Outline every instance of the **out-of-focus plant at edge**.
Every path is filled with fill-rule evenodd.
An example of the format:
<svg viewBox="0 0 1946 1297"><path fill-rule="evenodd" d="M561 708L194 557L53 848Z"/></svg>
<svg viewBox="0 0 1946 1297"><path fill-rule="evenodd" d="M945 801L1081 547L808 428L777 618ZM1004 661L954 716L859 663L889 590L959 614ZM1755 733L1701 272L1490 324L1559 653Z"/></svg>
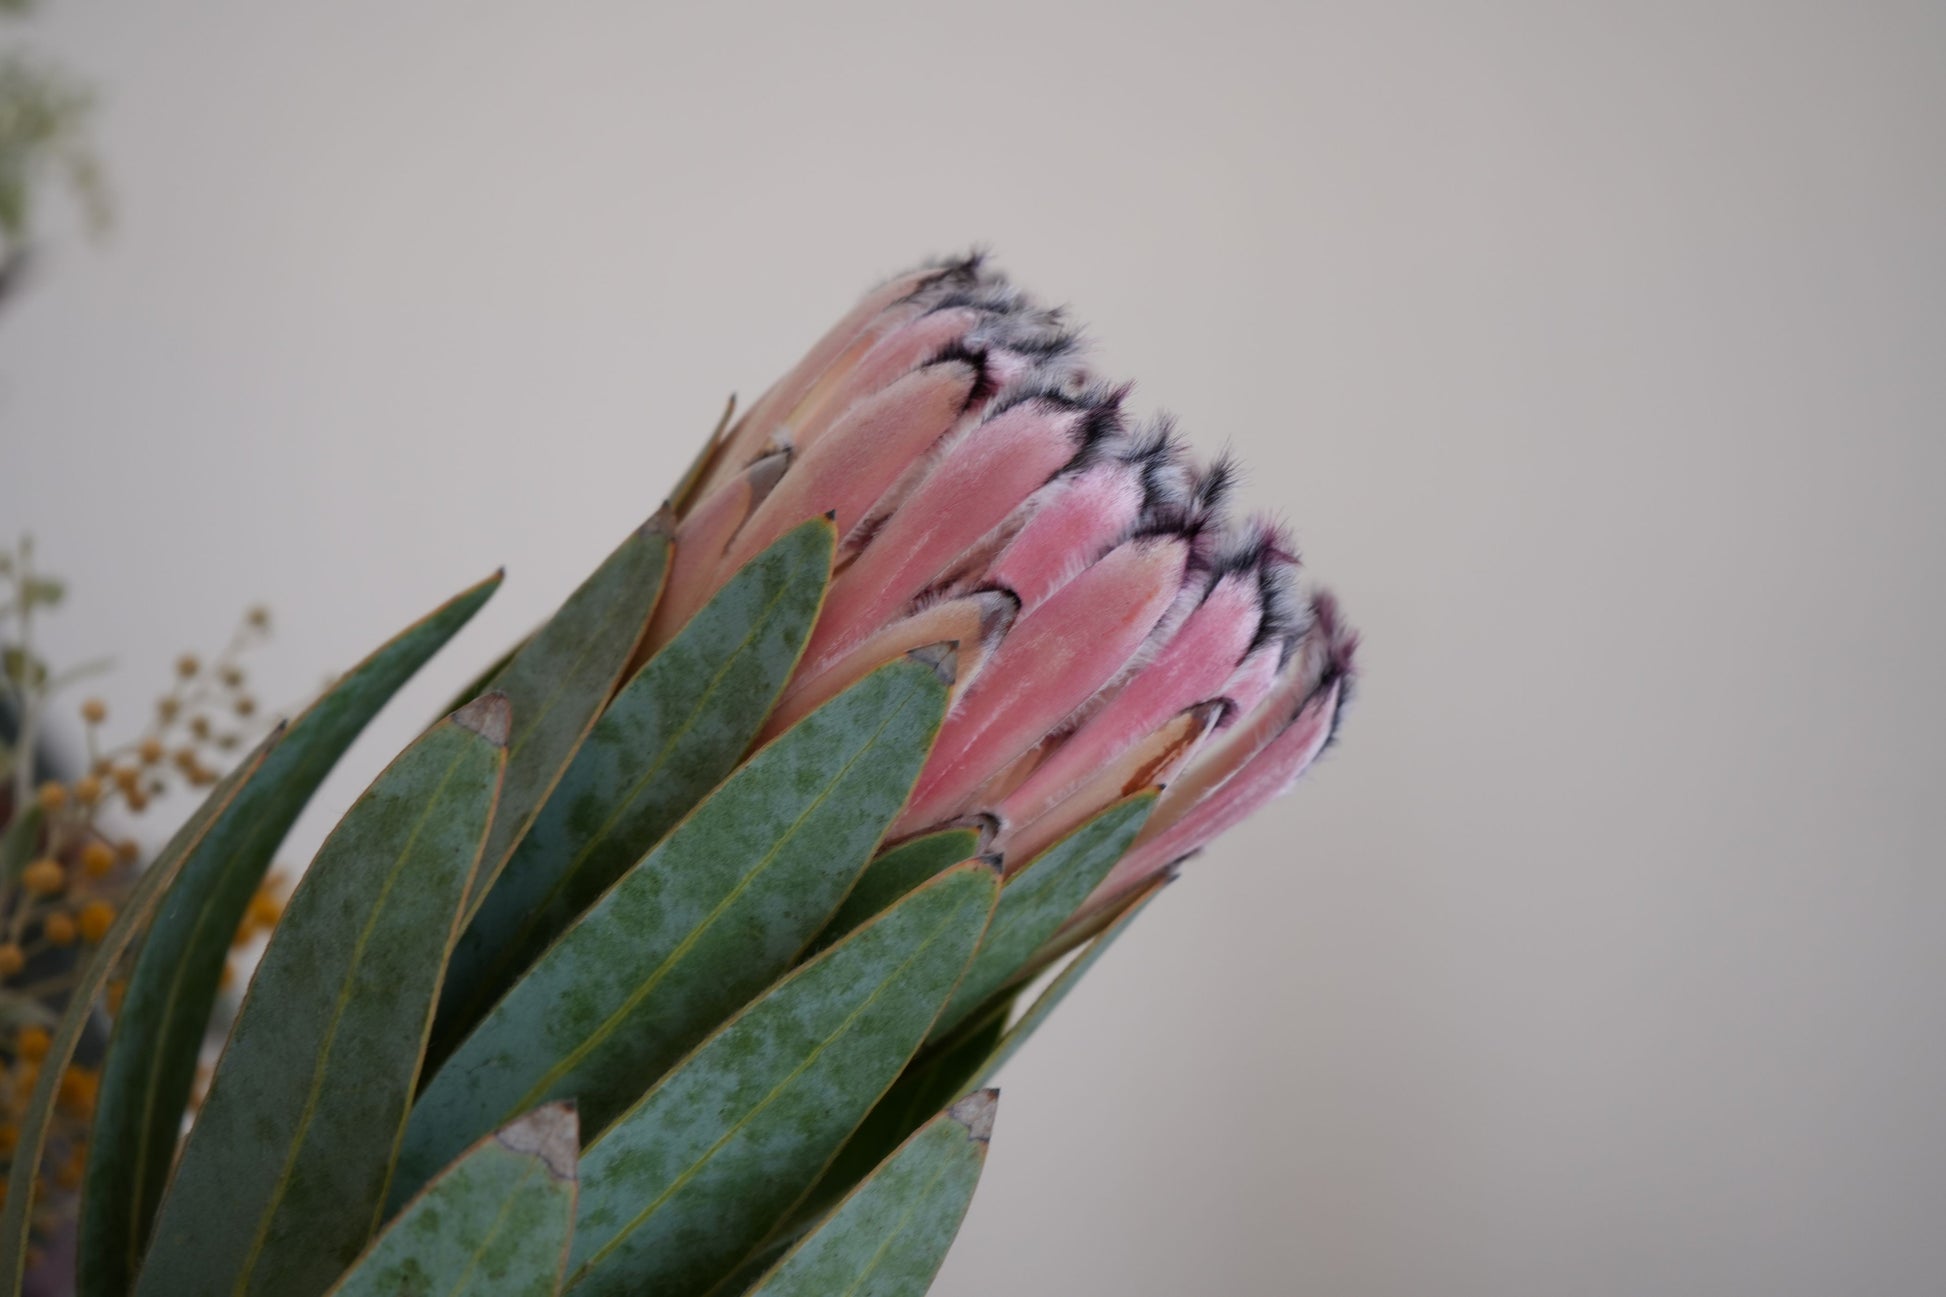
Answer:
<svg viewBox="0 0 1946 1297"><path fill-rule="evenodd" d="M12 297L20 286L42 217L41 200L51 186L65 191L91 232L106 229L110 210L101 168L86 135L95 95L82 81L41 54L20 37L17 21L36 9L35 0L0 0L0 22L5 22L5 37L0 39L0 304Z"/></svg>
<svg viewBox="0 0 1946 1297"><path fill-rule="evenodd" d="M183 652L149 716L125 725L82 686L113 666L107 659L68 664L46 660L36 642L36 624L59 609L67 594L66 581L42 567L30 536L0 550L0 1167L10 1168L23 1110L39 1076L53 1025L67 1006L79 960L106 934L143 862L136 823L161 816L171 827L197 800L170 794L207 788L260 726L243 659L269 631L269 612L254 607L213 659ZM109 215L106 187L86 133L95 96L84 83L21 40L19 21L37 8L32 0L0 0L0 308L12 308L43 228L46 192L64 195L90 235L105 232ZM61 1270L71 1268L76 1194L85 1162L107 1024L121 990L114 979L74 1062L64 1069L36 1192L35 1251ZM278 920L285 880L275 875L262 887L234 941L240 952ZM158 651L155 669L170 670Z"/></svg>
<svg viewBox="0 0 1946 1297"><path fill-rule="evenodd" d="M160 815L172 823L192 807L196 798L170 795L209 787L257 727L258 703L250 691L244 658L269 633L268 611L250 609L226 646L210 660L185 652L174 663L172 680L145 719L125 726L81 686L112 666L104 660L65 665L47 661L36 646L35 625L64 602L66 584L40 567L31 538L0 552L0 1167L11 1164L21 1114L38 1079L53 1025L66 1007L79 961L112 925L143 860L134 832L138 821ZM35 1232L42 1249L58 1257L72 1246L75 1198L85 1160L107 1024L99 1013L81 1049L60 1078L55 1118L36 1196ZM281 911L282 878L274 875L261 889L234 941L239 951L276 923ZM102 1008L112 1014L120 991L120 978L110 980ZM79 731L80 751L63 748Z"/></svg>

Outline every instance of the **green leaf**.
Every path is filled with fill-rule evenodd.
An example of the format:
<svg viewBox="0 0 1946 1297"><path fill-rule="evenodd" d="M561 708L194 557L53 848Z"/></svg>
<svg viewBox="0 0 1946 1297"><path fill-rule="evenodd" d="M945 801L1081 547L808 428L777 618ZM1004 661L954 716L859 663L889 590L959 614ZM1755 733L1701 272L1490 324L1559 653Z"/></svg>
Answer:
<svg viewBox="0 0 1946 1297"><path fill-rule="evenodd" d="M960 1227L983 1168L998 1092L987 1090L966 1097L921 1128L870 1175L745 1294L749 1297L919 1297L927 1291Z"/></svg>
<svg viewBox="0 0 1946 1297"><path fill-rule="evenodd" d="M622 542L490 683L489 688L505 695L512 707L515 727L509 742L506 780L477 876L467 895L466 915L473 914L560 778L609 699L648 623L666 574L673 522L660 512Z"/></svg>
<svg viewBox="0 0 1946 1297"><path fill-rule="evenodd" d="M141 1297L213 1293L309 1297L326 1289L365 1246L376 1229L461 901L479 858L507 762L508 706L503 696L488 693L433 728L399 756L347 812L299 885L261 961L158 1212L135 1292Z"/></svg>
<svg viewBox="0 0 1946 1297"><path fill-rule="evenodd" d="M413 1189L484 1132L547 1099L572 1098L587 1130L597 1130L636 1099L659 1074L739 1006L782 974L831 916L911 791L944 714L948 687L930 662L907 657L869 675L758 752L571 927L491 1011L424 1088L408 1128L394 1200Z"/></svg>
<svg viewBox="0 0 1946 1297"><path fill-rule="evenodd" d="M1146 889L1092 940L1042 991L1019 1020L1005 1030L996 1043L986 1050L958 1085L957 1092L962 1095L988 1083L1027 1041L1162 888L1159 884Z"/></svg>
<svg viewBox="0 0 1946 1297"><path fill-rule="evenodd" d="M1149 789L1118 801L1047 849L1006 882L993 923L969 972L935 1029L934 1038L941 1038L1017 977L1038 950L1072 916L1128 848L1154 805L1156 793Z"/></svg>
<svg viewBox="0 0 1946 1297"><path fill-rule="evenodd" d="M1000 997L992 1006L944 1040L929 1046L916 1057L848 1140L806 1200L797 1206L792 1224L801 1229L823 1214L832 1202L847 1192L917 1129L965 1092L967 1080L977 1074L1003 1038L1012 1002L1011 997Z"/></svg>
<svg viewBox="0 0 1946 1297"><path fill-rule="evenodd" d="M979 851L980 834L972 828L953 828L913 838L886 849L872 861L816 943L819 948L832 944L917 886L951 866L972 858Z"/></svg>
<svg viewBox="0 0 1946 1297"><path fill-rule="evenodd" d="M821 517L792 530L741 570L613 699L462 936L444 989L431 1057L442 1061L523 970L581 913L729 773L748 750L799 660L822 602L836 539L832 524Z"/></svg>
<svg viewBox="0 0 1946 1297"><path fill-rule="evenodd" d="M353 739L400 686L463 626L499 586L498 575L463 592L398 635L342 678L296 720L233 804L232 812L185 861L139 951L106 1056L84 1184L78 1292L84 1297L113 1297L128 1290L172 1161L206 1028L234 933L289 827Z"/></svg>
<svg viewBox="0 0 1946 1297"><path fill-rule="evenodd" d="M727 1023L595 1140L583 1156L584 1190L578 1210L568 1286L583 1297L650 1291L673 1297L700 1292L735 1268L786 1214L914 1052L968 962L995 903L996 877L984 863L971 862L946 872L794 973Z"/></svg>
<svg viewBox="0 0 1946 1297"><path fill-rule="evenodd" d="M179 873L183 862L211 830L223 822L234 798L282 737L282 725L215 787L132 888L122 910L79 971L66 1008L55 1029L47 1055L42 1060L35 1087L22 1114L7 1183L4 1210L0 1210L0 1292L19 1293L28 1249L35 1174L44 1153L59 1080L72 1062L102 989L141 927L153 916L160 898Z"/></svg>
<svg viewBox="0 0 1946 1297"><path fill-rule="evenodd" d="M572 1105L558 1104L541 1107L480 1142L418 1195L330 1291L333 1297L554 1297L564 1270L574 1214L578 1128Z"/></svg>
<svg viewBox="0 0 1946 1297"><path fill-rule="evenodd" d="M911 1133L950 1104L986 1084L1038 1028L1161 887L1160 882L1143 891L1093 938L1092 944L1051 981L1017 1023L1008 1026L1019 980L921 1053L859 1127L804 1204L800 1204L795 1218L802 1223L846 1191Z"/></svg>

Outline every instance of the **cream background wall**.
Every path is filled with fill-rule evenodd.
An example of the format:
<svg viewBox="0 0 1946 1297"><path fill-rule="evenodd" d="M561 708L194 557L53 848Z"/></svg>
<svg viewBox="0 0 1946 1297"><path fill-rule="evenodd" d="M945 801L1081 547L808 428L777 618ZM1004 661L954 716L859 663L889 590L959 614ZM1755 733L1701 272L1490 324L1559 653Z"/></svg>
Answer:
<svg viewBox="0 0 1946 1297"><path fill-rule="evenodd" d="M1946 823L1941 585L1946 535L1946 9L1931 3L671 5L53 0L31 31L105 91L99 131L121 222L99 250L55 225L34 290L0 315L0 527L31 528L77 588L54 642L68 656L121 655L108 697L125 717L145 705L177 647L212 643L247 601L271 601L281 630L259 673L267 699L293 699L430 603L504 561L510 583L453 655L391 711L322 798L340 807L451 688L545 610L660 498L730 389L754 394L877 274L972 241L1095 324L1103 363L1251 465L1247 502L1284 511L1366 635L1366 687L1342 746L1299 794L1222 843L1133 932L1009 1075L989 1171L940 1294L1916 1294L1946 1277Z"/></svg>

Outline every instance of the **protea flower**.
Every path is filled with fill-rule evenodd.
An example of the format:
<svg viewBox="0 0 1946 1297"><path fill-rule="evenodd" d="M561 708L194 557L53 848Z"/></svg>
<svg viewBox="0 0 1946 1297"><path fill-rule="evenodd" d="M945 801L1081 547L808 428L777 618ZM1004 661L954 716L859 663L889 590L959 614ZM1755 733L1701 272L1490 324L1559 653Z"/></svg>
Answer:
<svg viewBox="0 0 1946 1297"><path fill-rule="evenodd" d="M1297 779L1332 740L1350 688L1353 641L1327 596L1299 597L1292 545L1269 520L1226 518L1231 466L1198 467L1168 424L1130 421L1123 388L1090 376L1074 331L973 258L926 266L876 289L734 425L720 429L667 505L633 531L542 628L389 765L328 838L276 925L187 1137L181 1127L226 956L286 829L370 714L492 594L498 575L464 592L383 646L224 778L91 944L22 1110L0 1233L0 1281L17 1282L32 1239L34 1171L47 1152L56 1084L133 949L101 1075L79 1218L80 1292L108 1295L653 1292L669 1297L924 1291L971 1196L994 1113L990 1079L1186 857ZM1066 953L1077 952L1030 1004L1024 989Z"/></svg>
<svg viewBox="0 0 1946 1297"><path fill-rule="evenodd" d="M960 652L951 711L893 837L978 815L995 849L1017 866L1120 798L1151 784L1165 789L1134 847L1088 904L1091 912L1113 906L1295 782L1331 741L1349 696L1354 641L1327 593L1299 599L1295 548L1274 521L1225 515L1237 470L1227 459L1199 466L1167 420L1137 425L1122 410L1130 386L1096 380L1063 313L1038 306L975 255L901 274L864 298L707 453L677 536L677 560L649 642L659 646L720 584L791 525L828 512L839 535L835 577L803 660L764 732L772 736L894 656L943 640Z"/></svg>

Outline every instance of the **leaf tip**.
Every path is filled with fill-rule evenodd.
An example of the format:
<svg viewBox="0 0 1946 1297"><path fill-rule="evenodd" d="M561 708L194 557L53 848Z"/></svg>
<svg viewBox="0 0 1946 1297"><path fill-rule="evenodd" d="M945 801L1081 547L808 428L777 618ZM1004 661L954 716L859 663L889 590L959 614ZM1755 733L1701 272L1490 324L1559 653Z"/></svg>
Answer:
<svg viewBox="0 0 1946 1297"><path fill-rule="evenodd" d="M665 499L655 513L648 518L639 529L640 534L647 538L657 539L674 537L678 521L676 511L672 501Z"/></svg>
<svg viewBox="0 0 1946 1297"><path fill-rule="evenodd" d="M511 705L505 694L496 691L482 695L453 712L451 719L462 728L477 735L498 747L505 747L510 735L512 716Z"/></svg>
<svg viewBox="0 0 1946 1297"><path fill-rule="evenodd" d="M950 687L956 679L958 659L958 640L948 640L910 650L906 655L909 659L929 668L943 685Z"/></svg>
<svg viewBox="0 0 1946 1297"><path fill-rule="evenodd" d="M514 1153L538 1158L553 1178L564 1183L577 1180L579 1140L577 1111L573 1102L559 1102L545 1105L521 1117L496 1133L496 1141Z"/></svg>
<svg viewBox="0 0 1946 1297"><path fill-rule="evenodd" d="M954 1103L947 1110L948 1117L966 1129L969 1141L983 1145L990 1143L999 1094L995 1087L977 1091Z"/></svg>
<svg viewBox="0 0 1946 1297"><path fill-rule="evenodd" d="M976 834L975 854L983 853L989 848L1004 827L1002 820L997 814L987 811L976 811L968 814L950 823L947 828L971 830Z"/></svg>

